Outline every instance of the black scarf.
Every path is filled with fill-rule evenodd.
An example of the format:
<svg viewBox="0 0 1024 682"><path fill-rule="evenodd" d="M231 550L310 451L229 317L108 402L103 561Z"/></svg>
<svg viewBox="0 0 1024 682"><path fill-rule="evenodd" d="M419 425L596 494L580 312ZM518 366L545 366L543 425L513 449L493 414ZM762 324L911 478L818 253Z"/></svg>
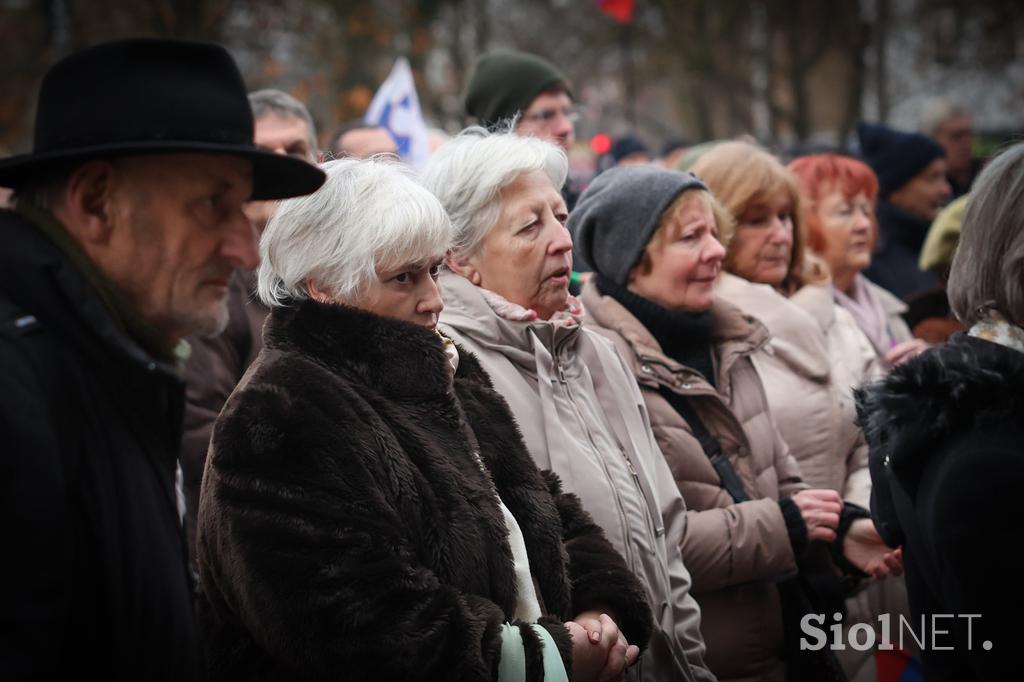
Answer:
<svg viewBox="0 0 1024 682"><path fill-rule="evenodd" d="M619 285L599 273L596 277L596 284L600 292L615 299L640 321L657 341L666 355L684 365L701 373L712 386L716 386L715 375L712 357L712 333L713 317L710 310L698 312L669 310Z"/></svg>

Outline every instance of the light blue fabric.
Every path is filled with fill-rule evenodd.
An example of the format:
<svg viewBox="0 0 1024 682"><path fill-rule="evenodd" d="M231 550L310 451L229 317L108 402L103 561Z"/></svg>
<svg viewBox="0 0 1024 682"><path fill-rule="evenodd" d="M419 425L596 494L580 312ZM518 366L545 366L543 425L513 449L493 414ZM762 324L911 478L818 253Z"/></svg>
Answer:
<svg viewBox="0 0 1024 682"><path fill-rule="evenodd" d="M526 674L525 654L519 625L503 624L501 632L502 644L498 682L525 682ZM568 682L568 677L556 645L550 633L540 625L530 624L542 643L544 678L545 682Z"/></svg>
<svg viewBox="0 0 1024 682"><path fill-rule="evenodd" d="M543 645L544 678L545 682L568 682L568 677L560 654L551 634L543 627L536 624L530 625L541 638Z"/></svg>

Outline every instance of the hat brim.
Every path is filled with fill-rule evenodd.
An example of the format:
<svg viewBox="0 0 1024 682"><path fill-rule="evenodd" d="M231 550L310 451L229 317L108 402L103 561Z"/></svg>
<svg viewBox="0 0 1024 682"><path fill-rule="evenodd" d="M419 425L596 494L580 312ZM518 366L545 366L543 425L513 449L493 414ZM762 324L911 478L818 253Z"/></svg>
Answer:
<svg viewBox="0 0 1024 682"><path fill-rule="evenodd" d="M96 145L36 154L24 154L0 160L0 186L17 189L42 172L59 165L97 158L144 154L179 153L203 153L231 155L249 159L252 163L253 190L250 199L255 200L276 200L309 194L319 189L326 179L324 172L314 165L293 157L269 152L254 146L220 143L180 141L144 141Z"/></svg>

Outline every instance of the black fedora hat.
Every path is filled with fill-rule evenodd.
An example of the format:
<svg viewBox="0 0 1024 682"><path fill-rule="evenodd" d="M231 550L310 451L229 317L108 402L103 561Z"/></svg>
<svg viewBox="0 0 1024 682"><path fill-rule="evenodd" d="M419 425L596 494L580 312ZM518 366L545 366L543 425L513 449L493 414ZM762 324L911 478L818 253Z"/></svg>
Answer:
<svg viewBox="0 0 1024 682"><path fill-rule="evenodd" d="M94 158L137 154L191 152L231 154L252 160L253 168L253 199L278 199L311 193L322 185L326 177L320 169L296 158L270 153L255 146L253 119L244 82L234 60L224 48L213 44L175 40L143 38L109 42L76 53L56 63L45 75L40 89L35 125L33 152L0 160L0 186L17 188L53 168Z"/></svg>

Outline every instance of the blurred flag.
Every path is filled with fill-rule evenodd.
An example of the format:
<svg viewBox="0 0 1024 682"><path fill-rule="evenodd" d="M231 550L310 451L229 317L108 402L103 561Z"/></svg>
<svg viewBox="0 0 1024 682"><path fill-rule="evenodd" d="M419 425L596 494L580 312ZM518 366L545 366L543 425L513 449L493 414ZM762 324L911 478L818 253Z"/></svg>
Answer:
<svg viewBox="0 0 1024 682"><path fill-rule="evenodd" d="M377 91L364 118L364 122L386 128L395 140L401 159L414 168L419 169L428 160L429 152L427 128L422 115L411 69L407 59L400 57L396 62L390 74Z"/></svg>
<svg viewBox="0 0 1024 682"><path fill-rule="evenodd" d="M597 0L597 5L600 10L620 23L625 24L631 23L635 8L635 0Z"/></svg>

